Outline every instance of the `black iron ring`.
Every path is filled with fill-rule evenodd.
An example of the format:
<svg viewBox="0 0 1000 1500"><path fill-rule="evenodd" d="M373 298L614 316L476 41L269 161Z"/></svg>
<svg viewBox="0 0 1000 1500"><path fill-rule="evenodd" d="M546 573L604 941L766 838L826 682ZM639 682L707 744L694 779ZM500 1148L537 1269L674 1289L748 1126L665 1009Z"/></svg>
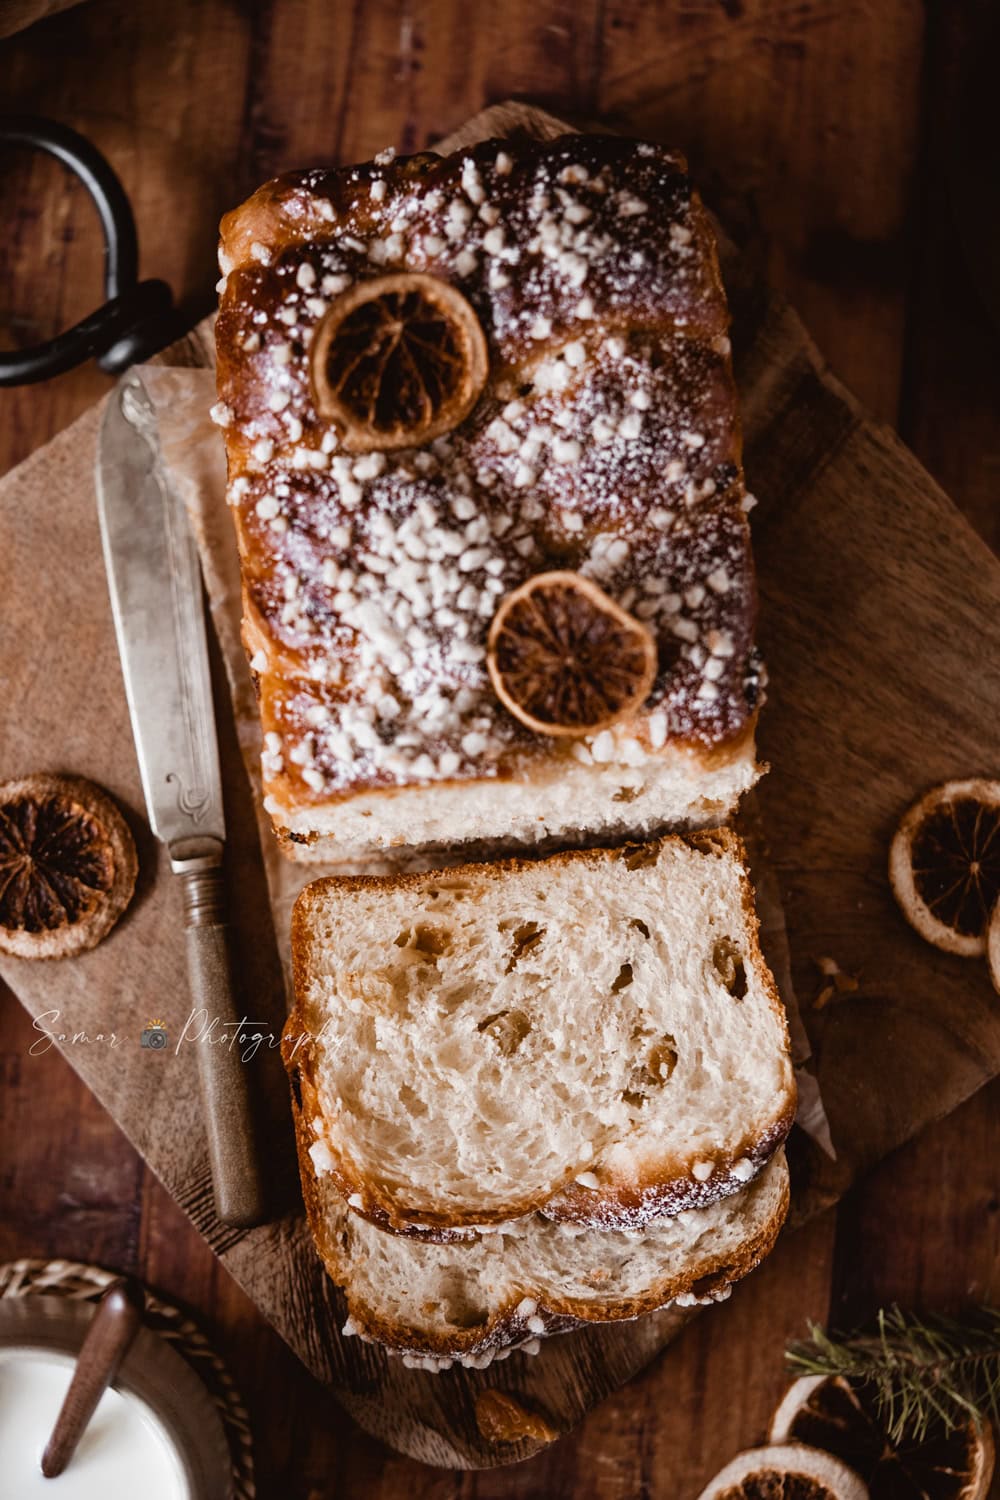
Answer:
<svg viewBox="0 0 1000 1500"><path fill-rule="evenodd" d="M71 328L29 349L0 352L0 386L27 384L50 378L96 356L100 369L115 375L156 351L168 341L172 331L172 298L169 286L161 280L138 281L138 248L135 224L129 201L117 176L100 152L79 133L61 124L34 116L0 116L0 142L45 150L80 178L97 208L104 236L104 275L106 303Z"/></svg>

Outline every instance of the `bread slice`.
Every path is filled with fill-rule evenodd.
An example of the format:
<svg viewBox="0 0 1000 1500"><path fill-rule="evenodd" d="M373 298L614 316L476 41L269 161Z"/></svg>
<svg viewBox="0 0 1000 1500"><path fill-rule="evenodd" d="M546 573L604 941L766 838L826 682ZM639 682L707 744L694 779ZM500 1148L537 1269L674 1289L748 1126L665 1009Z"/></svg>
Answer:
<svg viewBox="0 0 1000 1500"><path fill-rule="evenodd" d="M269 792L268 803L284 854L300 863L317 862L339 869L405 868L415 857L440 863L448 859L544 852L596 842L608 843L653 837L666 829L711 828L733 815L740 799L759 779L752 726L727 746L711 751L688 745L668 744L651 754L632 736L616 727L597 748L607 763L577 745L575 756L569 745L511 759L493 778L433 782L397 792L380 786L355 792L348 798L295 808Z"/></svg>
<svg viewBox="0 0 1000 1500"><path fill-rule="evenodd" d="M310 884L296 902L292 928L296 1007L286 1027L284 1052L294 1083L318 1127L331 1178L355 1210L396 1232L450 1234L541 1212L554 1219L610 1229L637 1228L664 1213L706 1205L743 1188L779 1146L793 1121L795 1090L784 1012L758 945L752 890L737 837L726 830L607 850L583 851L399 877L335 877Z"/></svg>
<svg viewBox="0 0 1000 1500"><path fill-rule="evenodd" d="M345 1290L349 1315L342 1331L382 1343L424 1369L441 1370L455 1360L480 1368L517 1347L537 1348L531 1341L581 1324L632 1319L675 1301L683 1305L726 1299L733 1284L749 1273L771 1250L787 1213L790 1182L782 1148L755 1179L733 1196L704 1207L656 1218L642 1230L591 1229L534 1215L492 1231L443 1244L389 1234L349 1210L324 1164L326 1148L303 1111L295 1111L304 1194L314 1237L328 1273Z"/></svg>

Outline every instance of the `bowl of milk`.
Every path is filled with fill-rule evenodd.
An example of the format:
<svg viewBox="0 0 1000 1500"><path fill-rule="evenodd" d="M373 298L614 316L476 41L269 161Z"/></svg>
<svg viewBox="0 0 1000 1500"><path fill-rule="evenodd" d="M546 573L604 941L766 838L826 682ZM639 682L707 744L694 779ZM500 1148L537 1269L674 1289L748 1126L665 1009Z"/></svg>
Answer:
<svg viewBox="0 0 1000 1500"><path fill-rule="evenodd" d="M0 1299L0 1490L23 1500L181 1500L232 1500L232 1461L221 1419L211 1396L192 1368L166 1340L147 1327L141 1328L111 1387L105 1392L66 1470L53 1480L42 1476L40 1460L65 1396L95 1304L62 1297L33 1295Z"/></svg>

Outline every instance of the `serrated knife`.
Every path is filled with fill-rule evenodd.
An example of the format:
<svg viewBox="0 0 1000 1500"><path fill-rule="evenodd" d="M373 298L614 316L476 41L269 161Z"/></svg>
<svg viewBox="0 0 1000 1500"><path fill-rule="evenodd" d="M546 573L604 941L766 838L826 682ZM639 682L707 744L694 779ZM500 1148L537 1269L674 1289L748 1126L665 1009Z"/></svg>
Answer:
<svg viewBox="0 0 1000 1500"><path fill-rule="evenodd" d="M96 470L99 520L116 635L146 806L153 833L166 844L183 899L189 980L195 1009L217 1020L216 1039L197 1041L199 1073L217 1215L224 1223L247 1228L265 1217L245 1066L237 1046L228 1043L238 1020L225 909L223 866L225 826L197 548L181 498L168 481L161 460L155 410L139 375L134 370L123 378L108 400L100 432Z"/></svg>

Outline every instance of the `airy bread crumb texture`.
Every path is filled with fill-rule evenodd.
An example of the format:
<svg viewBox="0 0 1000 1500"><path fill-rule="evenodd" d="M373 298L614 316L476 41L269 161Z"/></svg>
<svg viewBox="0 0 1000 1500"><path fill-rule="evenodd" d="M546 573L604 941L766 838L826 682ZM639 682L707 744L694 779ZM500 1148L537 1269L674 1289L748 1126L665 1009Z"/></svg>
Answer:
<svg viewBox="0 0 1000 1500"><path fill-rule="evenodd" d="M724 832L643 845L389 879L331 879L309 886L298 902L293 928L298 1013L289 1023L285 1047L315 1083L319 1159L360 1210L390 1229L470 1229L537 1211L583 1224L638 1227L667 1209L707 1203L740 1190L780 1144L794 1112L794 1087L784 1015L758 946L750 891L738 839Z"/></svg>
<svg viewBox="0 0 1000 1500"><path fill-rule="evenodd" d="M317 1237L331 1275L346 1289L349 1312L343 1333L380 1341L420 1367L439 1371L455 1360L479 1369L519 1348L535 1353L538 1337L584 1323L630 1319L673 1301L684 1307L726 1299L734 1282L750 1272L769 1251L788 1211L788 1171L781 1149L763 1172L737 1195L706 1207L657 1218L642 1231L595 1230L534 1216L468 1240L444 1245L389 1235L349 1211L328 1177L317 1179L309 1196Z"/></svg>

